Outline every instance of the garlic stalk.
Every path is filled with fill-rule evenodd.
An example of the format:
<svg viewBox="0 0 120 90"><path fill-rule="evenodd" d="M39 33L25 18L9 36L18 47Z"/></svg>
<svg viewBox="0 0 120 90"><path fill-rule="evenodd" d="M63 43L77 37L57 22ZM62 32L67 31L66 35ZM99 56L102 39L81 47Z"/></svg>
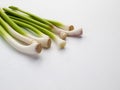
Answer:
<svg viewBox="0 0 120 90"><path fill-rule="evenodd" d="M10 45L18 51L23 53L31 55L35 55L40 53L42 49L41 46L41 44L38 44L38 43L34 41L32 44L28 45L23 45L18 42L11 36L6 32L4 28L0 25L0 34Z"/></svg>

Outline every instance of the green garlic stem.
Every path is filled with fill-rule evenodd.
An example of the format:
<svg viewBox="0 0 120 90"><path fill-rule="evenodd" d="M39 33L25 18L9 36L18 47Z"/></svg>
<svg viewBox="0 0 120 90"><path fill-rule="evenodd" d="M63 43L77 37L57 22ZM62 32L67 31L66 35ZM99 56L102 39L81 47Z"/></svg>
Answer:
<svg viewBox="0 0 120 90"><path fill-rule="evenodd" d="M31 30L37 34L38 34L38 37L28 34L27 36L35 40L39 43L41 43L42 47L46 48L50 48L51 44L51 41L49 37L41 32L39 30L32 26L26 23L13 19L12 19L14 22L22 27L27 28Z"/></svg>
<svg viewBox="0 0 120 90"><path fill-rule="evenodd" d="M5 11L6 12L12 15L26 20L34 23L38 25L47 29L51 29L53 27L50 27L50 26L43 23L39 22L35 20L25 16L16 12L15 11L8 8L3 8Z"/></svg>
<svg viewBox="0 0 120 90"><path fill-rule="evenodd" d="M57 43L60 48L64 48L64 47L66 43L65 41L61 39L53 33L48 30L37 25L32 22L26 21L28 20L23 20L23 19L11 16L10 17L10 18L21 21L30 25L36 28L42 32L47 35L53 40Z"/></svg>
<svg viewBox="0 0 120 90"><path fill-rule="evenodd" d="M33 44L27 45L23 45L17 42L13 37L8 34L4 28L0 25L0 34L10 45L18 51L26 54L33 55L39 54L41 51L42 50L41 45L36 42L31 43Z"/></svg>
<svg viewBox="0 0 120 90"><path fill-rule="evenodd" d="M67 26L69 25L65 25L60 22L54 20L50 20L44 19L33 14L25 11L17 7L13 6L9 6L9 8L15 11L18 11L24 13L22 14L26 14L26 17L28 15L29 16L33 19L37 20L38 21L48 25L52 27L55 25L55 26L65 30L70 30L70 31L74 29L74 26L73 25ZM54 30L53 29L53 31L54 31Z"/></svg>
<svg viewBox="0 0 120 90"><path fill-rule="evenodd" d="M21 31L21 28L16 25L7 15L1 7L0 10L0 15L10 26L18 32L23 35L27 35L26 34L22 29Z"/></svg>
<svg viewBox="0 0 120 90"><path fill-rule="evenodd" d="M10 26L0 17L0 20L1 24L5 29L8 33L9 33L15 38L21 41L22 41L27 44L32 44L33 40L34 39L31 39L17 32Z"/></svg>
<svg viewBox="0 0 120 90"><path fill-rule="evenodd" d="M12 16L8 16L12 19L14 19L28 24L36 28L42 32L43 33L47 35L52 39L53 39L57 36L55 34L44 28L35 24L32 22L30 22L24 19Z"/></svg>
<svg viewBox="0 0 120 90"><path fill-rule="evenodd" d="M15 6L9 6L10 9L18 11L28 15L29 16L34 19L46 24L50 26L52 26L52 24L46 20L35 15L29 12L23 10Z"/></svg>

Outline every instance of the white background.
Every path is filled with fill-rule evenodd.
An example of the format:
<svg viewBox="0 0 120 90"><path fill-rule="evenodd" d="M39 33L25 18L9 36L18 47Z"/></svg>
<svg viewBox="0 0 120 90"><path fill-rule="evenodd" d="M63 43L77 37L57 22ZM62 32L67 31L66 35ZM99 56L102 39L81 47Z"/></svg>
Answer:
<svg viewBox="0 0 120 90"><path fill-rule="evenodd" d="M120 0L0 0L0 7L6 7L10 5L14 5L19 7L25 10L33 13L37 15L45 18L54 19L61 21L67 24L74 24L78 28L82 26L84 30L83 38L67 38L67 44L65 49L61 50L53 43L51 48L47 50L43 50L39 56L40 57L33 57L22 54L16 51L12 48L0 37L0 90L120 90Z"/></svg>

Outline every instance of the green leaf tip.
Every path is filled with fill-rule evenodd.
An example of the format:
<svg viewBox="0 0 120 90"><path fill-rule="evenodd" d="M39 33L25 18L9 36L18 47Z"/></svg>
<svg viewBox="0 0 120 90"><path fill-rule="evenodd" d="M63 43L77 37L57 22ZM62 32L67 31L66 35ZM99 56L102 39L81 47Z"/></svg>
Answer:
<svg viewBox="0 0 120 90"><path fill-rule="evenodd" d="M18 10L20 8L13 6L9 6L9 8L14 10Z"/></svg>

